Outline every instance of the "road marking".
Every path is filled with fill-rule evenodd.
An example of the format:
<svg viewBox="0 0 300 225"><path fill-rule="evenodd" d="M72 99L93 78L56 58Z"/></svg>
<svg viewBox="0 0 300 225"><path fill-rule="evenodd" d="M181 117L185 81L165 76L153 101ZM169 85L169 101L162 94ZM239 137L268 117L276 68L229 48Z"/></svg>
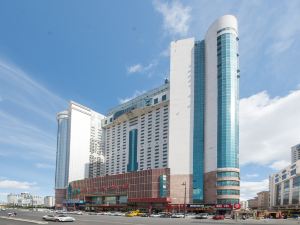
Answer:
<svg viewBox="0 0 300 225"><path fill-rule="evenodd" d="M48 224L48 222L33 220L31 220L19 218L12 217L0 216L0 218L10 220L12 220L26 222L37 224Z"/></svg>
<svg viewBox="0 0 300 225"><path fill-rule="evenodd" d="M138 225L135 223L123 222L119 221L121 222L114 221L110 221L102 220L98 221L100 220L81 220L77 219L77 221L86 222L101 222L115 224L124 224L133 225L131 224ZM138 224L141 225L145 225L143 224Z"/></svg>

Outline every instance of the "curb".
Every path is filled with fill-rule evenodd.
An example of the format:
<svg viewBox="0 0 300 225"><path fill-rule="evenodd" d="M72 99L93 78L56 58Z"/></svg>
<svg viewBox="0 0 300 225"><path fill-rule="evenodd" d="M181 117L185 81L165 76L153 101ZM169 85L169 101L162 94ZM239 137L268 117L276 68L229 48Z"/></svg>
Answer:
<svg viewBox="0 0 300 225"><path fill-rule="evenodd" d="M37 224L48 224L48 222L33 220L31 220L19 218L12 217L0 216L0 218L10 220L12 220L26 222Z"/></svg>

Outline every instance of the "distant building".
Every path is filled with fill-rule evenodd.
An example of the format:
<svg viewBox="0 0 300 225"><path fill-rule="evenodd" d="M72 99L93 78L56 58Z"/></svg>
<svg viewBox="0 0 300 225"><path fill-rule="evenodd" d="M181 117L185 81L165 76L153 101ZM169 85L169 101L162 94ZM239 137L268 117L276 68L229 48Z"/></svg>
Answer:
<svg viewBox="0 0 300 225"><path fill-rule="evenodd" d="M7 195L7 204L10 205L18 205L18 200L20 197L20 195L18 194L14 194L10 193L12 194Z"/></svg>
<svg viewBox="0 0 300 225"><path fill-rule="evenodd" d="M258 209L258 197L254 197L256 198L250 199L248 201L248 207L251 209Z"/></svg>
<svg viewBox="0 0 300 225"><path fill-rule="evenodd" d="M289 208L293 209L294 208L299 208L300 204L300 160L297 160L296 162L276 173L271 175L269 178L270 200L270 207L274 209L285 208L285 209Z"/></svg>
<svg viewBox="0 0 300 225"><path fill-rule="evenodd" d="M248 201L242 201L240 202L241 206L241 209L247 210L249 208L248 205Z"/></svg>
<svg viewBox="0 0 300 225"><path fill-rule="evenodd" d="M50 208L55 206L55 201L53 196L45 196L44 199L44 206Z"/></svg>
<svg viewBox="0 0 300 225"><path fill-rule="evenodd" d="M300 160L300 144L298 144L292 147L291 148L291 163L294 163L298 160Z"/></svg>
<svg viewBox="0 0 300 225"><path fill-rule="evenodd" d="M266 210L269 209L269 198L270 194L269 193L271 192L267 191L263 191L258 193L257 192L258 202L258 209Z"/></svg>
<svg viewBox="0 0 300 225"><path fill-rule="evenodd" d="M7 195L7 203L8 205L24 207L35 206L40 206L44 205L44 198L40 196L34 195L32 195L26 192L18 194L12 194Z"/></svg>

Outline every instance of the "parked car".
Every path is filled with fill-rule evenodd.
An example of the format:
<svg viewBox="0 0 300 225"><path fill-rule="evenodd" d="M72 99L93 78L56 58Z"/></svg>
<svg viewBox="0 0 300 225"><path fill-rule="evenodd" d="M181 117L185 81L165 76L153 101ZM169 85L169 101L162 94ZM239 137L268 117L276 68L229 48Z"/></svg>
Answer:
<svg viewBox="0 0 300 225"><path fill-rule="evenodd" d="M43 215L43 220L48 221L64 222L74 222L75 220L75 218L69 216L63 215L45 215L44 217Z"/></svg>
<svg viewBox="0 0 300 225"><path fill-rule="evenodd" d="M134 217L139 215L140 213L140 211L138 210L134 210L136 211L131 211L126 213L125 216L128 217Z"/></svg>
<svg viewBox="0 0 300 225"><path fill-rule="evenodd" d="M162 217L161 216L160 214L157 214L153 213L155 214L150 214L149 217L158 218Z"/></svg>
<svg viewBox="0 0 300 225"><path fill-rule="evenodd" d="M158 214L161 216L159 217L164 218L170 218L172 214L168 212L162 212Z"/></svg>
<svg viewBox="0 0 300 225"><path fill-rule="evenodd" d="M197 215L196 214L195 219L208 219L208 213L201 213Z"/></svg>
<svg viewBox="0 0 300 225"><path fill-rule="evenodd" d="M125 213L119 212L113 212L112 211L111 216L125 216Z"/></svg>
<svg viewBox="0 0 300 225"><path fill-rule="evenodd" d="M223 215L214 215L213 218L215 220L224 220L225 218L225 216Z"/></svg>
<svg viewBox="0 0 300 225"><path fill-rule="evenodd" d="M56 216L54 215L46 215L42 217L44 219L42 220L51 221L56 221Z"/></svg>
<svg viewBox="0 0 300 225"><path fill-rule="evenodd" d="M174 213L176 214L172 214L171 217L172 218L184 218L184 214L178 213Z"/></svg>

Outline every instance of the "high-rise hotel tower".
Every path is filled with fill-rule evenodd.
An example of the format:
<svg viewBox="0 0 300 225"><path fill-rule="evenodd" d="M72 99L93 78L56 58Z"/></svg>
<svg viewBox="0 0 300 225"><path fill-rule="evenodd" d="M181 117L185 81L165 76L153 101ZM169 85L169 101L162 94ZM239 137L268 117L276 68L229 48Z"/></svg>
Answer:
<svg viewBox="0 0 300 225"><path fill-rule="evenodd" d="M58 157L66 157L66 164L57 159L57 169L68 167L66 176L64 172L56 173L57 177L64 175L62 183L66 178L65 189L68 185L68 199L81 199L97 205L106 204L120 204L125 202L139 204L150 203L152 208L156 204L183 204L184 183L187 189L187 203L224 204L234 204L239 202L239 129L238 121L239 77L238 31L236 18L231 15L225 15L214 22L208 30L204 40L198 41L192 38L171 42L170 73L170 80L161 86L133 99L110 110L105 116L97 115L98 120L97 129L100 136L93 136L93 142L89 138L92 133L91 118L91 110L76 104L69 109L69 113L64 112L59 115L59 131L67 131L64 136L59 132L58 141ZM98 173L93 172L93 152L99 154L99 166ZM89 147L94 142L98 143L99 149L95 151ZM84 137L86 145L79 145ZM67 120L75 122L69 124L66 130ZM84 173L84 168L90 168ZM72 111L75 106L76 114Z"/></svg>
<svg viewBox="0 0 300 225"><path fill-rule="evenodd" d="M239 97L238 36L237 21L235 17L230 15L225 15L214 22L208 30L204 40L197 41L193 38L171 42L170 83L170 107L169 166L173 174L193 174L192 186L193 190L193 202L218 203L237 203L239 199L239 148L238 103Z"/></svg>

